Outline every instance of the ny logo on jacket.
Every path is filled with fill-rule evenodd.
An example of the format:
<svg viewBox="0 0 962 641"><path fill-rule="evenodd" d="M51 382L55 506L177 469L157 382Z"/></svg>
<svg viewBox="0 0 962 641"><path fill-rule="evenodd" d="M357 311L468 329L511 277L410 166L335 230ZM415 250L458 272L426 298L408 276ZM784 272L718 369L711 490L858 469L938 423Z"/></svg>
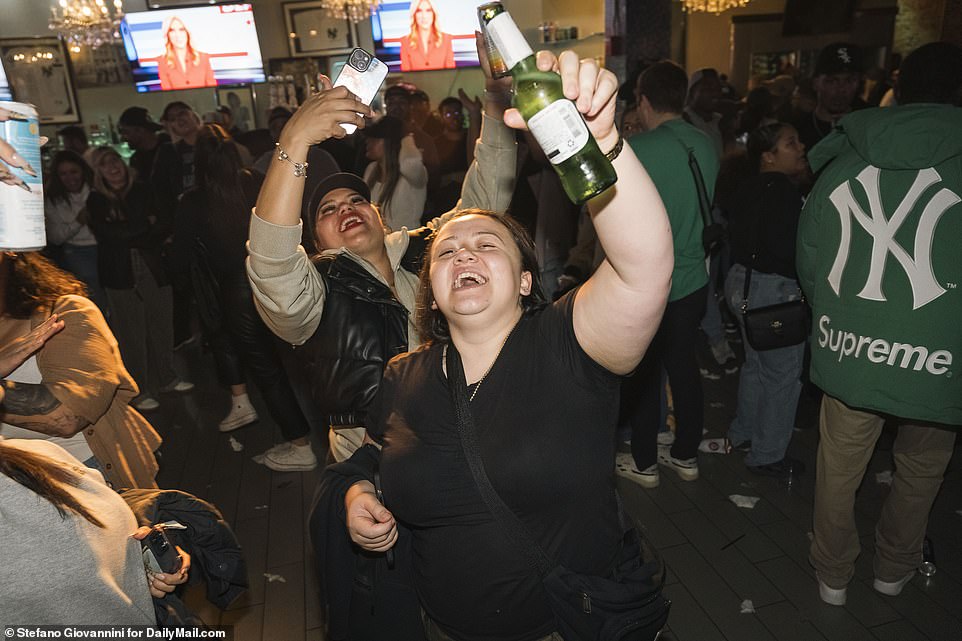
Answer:
<svg viewBox="0 0 962 641"><path fill-rule="evenodd" d="M935 300L947 291L938 281L933 269L931 253L935 232L941 217L952 207L962 200L959 195L945 187L938 190L924 206L916 229L912 255L894 238L910 213L914 211L926 190L943 180L934 168L922 169L891 216L887 216L882 204L879 186L880 169L869 164L856 177L867 195L871 216L867 215L853 195L852 181L843 182L828 196L840 216L841 231L839 247L827 280L836 295L840 294L842 276L848 259L852 237L852 218L872 237L872 248L867 279L857 296L863 299L886 302L882 282L889 253L893 256L910 281L913 297L913 311Z"/></svg>

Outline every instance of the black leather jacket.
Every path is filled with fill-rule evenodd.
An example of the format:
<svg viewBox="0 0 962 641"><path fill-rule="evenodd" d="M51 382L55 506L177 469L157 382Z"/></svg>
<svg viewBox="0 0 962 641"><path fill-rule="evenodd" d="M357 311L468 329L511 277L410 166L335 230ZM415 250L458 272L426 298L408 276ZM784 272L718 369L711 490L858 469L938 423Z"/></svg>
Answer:
<svg viewBox="0 0 962 641"><path fill-rule="evenodd" d="M317 330L296 352L309 382L314 403L330 425L365 425L365 412L375 395L387 363L391 358L408 350L408 311L389 288L348 255L319 255L314 262L327 288L323 312ZM417 274L430 230L424 228L410 232L412 238L401 262L402 268Z"/></svg>

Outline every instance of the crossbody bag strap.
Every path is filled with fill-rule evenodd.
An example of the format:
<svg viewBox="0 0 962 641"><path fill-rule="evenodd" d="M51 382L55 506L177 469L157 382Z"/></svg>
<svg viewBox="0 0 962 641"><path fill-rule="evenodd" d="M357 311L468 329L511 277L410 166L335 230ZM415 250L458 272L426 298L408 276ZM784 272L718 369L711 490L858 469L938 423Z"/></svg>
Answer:
<svg viewBox="0 0 962 641"><path fill-rule="evenodd" d="M506 505L489 480L482 460L472 413L469 405L466 381L461 358L452 342L445 347L445 360L449 385L458 423L458 431L464 453L475 482L479 489L483 501L502 527L507 536L521 553L531 567L542 577L549 573L552 565L543 550L535 541L517 515Z"/></svg>
<svg viewBox="0 0 962 641"><path fill-rule="evenodd" d="M689 146L673 131L666 129L670 135L674 138L685 151L687 155L689 168L694 182L699 203L699 208L703 222L704 227L708 227L714 223L711 212L712 207L707 192L702 172L693 148Z"/></svg>

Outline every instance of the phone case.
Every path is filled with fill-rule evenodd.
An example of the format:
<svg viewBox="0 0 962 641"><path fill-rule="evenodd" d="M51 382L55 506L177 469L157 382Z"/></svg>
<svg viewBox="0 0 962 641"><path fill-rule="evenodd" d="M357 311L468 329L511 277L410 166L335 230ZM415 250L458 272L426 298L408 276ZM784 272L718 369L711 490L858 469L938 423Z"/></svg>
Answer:
<svg viewBox="0 0 962 641"><path fill-rule="evenodd" d="M172 574L177 572L181 567L182 559L175 547L169 540L162 529L155 529L141 541L142 546L142 554L145 567L150 573L161 573Z"/></svg>
<svg viewBox="0 0 962 641"><path fill-rule="evenodd" d="M335 86L345 86L365 104L370 105L387 76L388 68L383 62L372 56L367 71L361 71L349 64L345 64L333 84ZM342 123L341 125L350 135L356 131L356 126L351 123ZM353 59L353 52L349 59Z"/></svg>

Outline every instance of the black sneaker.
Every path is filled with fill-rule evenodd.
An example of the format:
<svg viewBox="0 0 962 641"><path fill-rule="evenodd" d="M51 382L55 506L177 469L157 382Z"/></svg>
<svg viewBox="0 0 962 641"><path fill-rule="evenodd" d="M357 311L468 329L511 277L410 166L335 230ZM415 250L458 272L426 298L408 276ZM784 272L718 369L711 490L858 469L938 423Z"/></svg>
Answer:
<svg viewBox="0 0 962 641"><path fill-rule="evenodd" d="M752 473L763 476L767 476L777 478L786 478L790 476L797 476L803 473L805 469L805 465L800 461L786 456L782 460L769 464L754 466L747 466Z"/></svg>
<svg viewBox="0 0 962 641"><path fill-rule="evenodd" d="M751 442L752 441L748 440L741 443L731 445L731 450L744 453L749 453L751 450Z"/></svg>

